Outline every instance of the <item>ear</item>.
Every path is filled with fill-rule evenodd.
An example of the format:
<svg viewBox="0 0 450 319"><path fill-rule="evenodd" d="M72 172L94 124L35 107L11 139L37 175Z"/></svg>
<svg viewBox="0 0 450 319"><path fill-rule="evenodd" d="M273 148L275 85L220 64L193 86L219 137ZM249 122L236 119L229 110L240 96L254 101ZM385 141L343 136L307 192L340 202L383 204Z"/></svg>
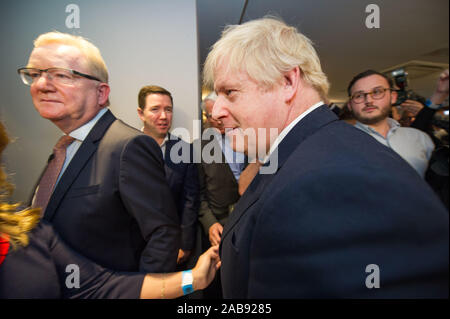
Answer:
<svg viewBox="0 0 450 319"><path fill-rule="evenodd" d="M290 101L295 97L298 90L299 90L299 86L300 82L301 72L298 66L296 66L296 67L285 73L284 73L282 85L282 89L284 96L285 103Z"/></svg>
<svg viewBox="0 0 450 319"><path fill-rule="evenodd" d="M98 87L98 105L103 106L107 103L109 97L110 89L109 85L106 83L100 83Z"/></svg>
<svg viewBox="0 0 450 319"><path fill-rule="evenodd" d="M140 119L144 122L145 121L144 114L144 110L143 110L139 107L138 106L137 111L138 115Z"/></svg>
<svg viewBox="0 0 450 319"><path fill-rule="evenodd" d="M351 104L350 100L348 103L347 101L347 107L349 111L352 111Z"/></svg>
<svg viewBox="0 0 450 319"><path fill-rule="evenodd" d="M391 91L391 105L392 105L396 102L398 97L398 93L395 91Z"/></svg>

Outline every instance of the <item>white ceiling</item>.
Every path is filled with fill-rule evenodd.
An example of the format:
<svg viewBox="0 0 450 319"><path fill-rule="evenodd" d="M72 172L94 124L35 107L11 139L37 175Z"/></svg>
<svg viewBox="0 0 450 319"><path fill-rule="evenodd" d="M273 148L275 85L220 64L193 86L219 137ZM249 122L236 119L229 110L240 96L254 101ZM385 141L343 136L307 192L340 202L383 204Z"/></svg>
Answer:
<svg viewBox="0 0 450 319"><path fill-rule="evenodd" d="M431 62L440 67L448 67L449 59L449 0L373 0L369 1L353 0L248 0L243 22L262 17L268 14L280 17L287 23L296 27L313 41L321 60L323 69L328 76L331 84L330 97L332 101L343 102L346 98L346 86L353 76L369 68L381 71L407 63L413 60ZM197 0L200 58L203 65L210 46L219 38L224 26L228 24L238 24L246 0ZM438 73L434 73L421 76L416 79L410 76L410 87L418 93L426 95L432 90ZM366 17L371 13L366 13L366 6L371 3L376 3L380 9L380 29L368 29L365 25Z"/></svg>

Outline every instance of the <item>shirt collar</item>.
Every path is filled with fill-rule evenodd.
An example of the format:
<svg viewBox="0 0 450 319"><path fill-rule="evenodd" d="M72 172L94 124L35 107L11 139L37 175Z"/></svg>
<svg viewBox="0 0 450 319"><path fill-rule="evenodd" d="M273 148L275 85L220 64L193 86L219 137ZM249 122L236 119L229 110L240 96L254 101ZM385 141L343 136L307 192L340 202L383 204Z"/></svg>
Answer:
<svg viewBox="0 0 450 319"><path fill-rule="evenodd" d="M107 108L103 108L103 109L99 111L95 117L85 124L80 127L69 133L69 137L70 136L80 141L84 141L84 140L87 136L91 130L100 118L106 113L108 109Z"/></svg>
<svg viewBox="0 0 450 319"><path fill-rule="evenodd" d="M169 133L167 133L164 139L161 144L162 145L159 145L161 148L165 146L166 143L169 139ZM144 127L141 127L140 131L145 134L144 132L144 128L146 127L142 126Z"/></svg>
<svg viewBox="0 0 450 319"><path fill-rule="evenodd" d="M317 103L308 108L306 111L301 114L295 119L287 126L285 127L275 140L271 146L270 150L261 162L264 163L267 161L270 156L294 126L310 113L325 103L321 101Z"/></svg>
<svg viewBox="0 0 450 319"><path fill-rule="evenodd" d="M377 131L368 125L366 124L364 124L356 120L355 127L357 127L368 133L372 133L377 134L381 136ZM397 129L402 126L395 120L389 117L388 116L387 120L389 127L389 132L393 132L397 130Z"/></svg>
<svg viewBox="0 0 450 319"><path fill-rule="evenodd" d="M390 130L395 130L399 127L401 127L401 126L399 122L393 119L388 117L387 119L389 127L390 127Z"/></svg>
<svg viewBox="0 0 450 319"><path fill-rule="evenodd" d="M160 146L161 148L165 147L166 143L169 139L169 134L166 134L166 135Z"/></svg>

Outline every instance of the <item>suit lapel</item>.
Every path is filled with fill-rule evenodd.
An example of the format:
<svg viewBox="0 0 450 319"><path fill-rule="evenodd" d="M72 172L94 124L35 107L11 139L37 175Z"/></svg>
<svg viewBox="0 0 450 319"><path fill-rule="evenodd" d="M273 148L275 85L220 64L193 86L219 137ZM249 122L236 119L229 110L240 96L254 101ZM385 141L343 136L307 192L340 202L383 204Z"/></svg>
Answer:
<svg viewBox="0 0 450 319"><path fill-rule="evenodd" d="M169 132L168 134L168 139L166 142L165 150L163 156L164 154L164 159L166 163L168 162L173 163L170 156L170 151L173 145L175 145L178 140L176 138L175 141Z"/></svg>
<svg viewBox="0 0 450 319"><path fill-rule="evenodd" d="M226 160L225 156L219 141L213 136L208 140L202 140L202 151L203 153L203 148L210 143L213 143L213 150L220 150L221 162L218 163L214 161L210 164L208 165L215 165L216 170L220 171L222 173L220 174L225 174L224 178L225 178L237 184L236 178L235 178L230 166Z"/></svg>
<svg viewBox="0 0 450 319"><path fill-rule="evenodd" d="M234 210L232 211L224 228L221 243L223 240L252 204L253 205L257 201L265 188L270 182L274 178L275 174L267 174L265 175L257 174L245 192L235 205Z"/></svg>
<svg viewBox="0 0 450 319"><path fill-rule="evenodd" d="M44 174L50 162L53 158L54 157L53 153L51 154L50 154L45 167L41 172L33 188L32 187L32 192L29 198L28 202L28 206L32 206L33 200L35 196L37 187L39 186L40 181Z"/></svg>
<svg viewBox="0 0 450 319"><path fill-rule="evenodd" d="M109 127L116 119L112 113L108 110L97 122L79 148L57 185L51 197L44 216L45 219L51 221L61 201L85 165L98 148L99 142Z"/></svg>
<svg viewBox="0 0 450 319"><path fill-rule="evenodd" d="M172 138L169 132L169 139L166 141L164 155L165 170L166 176L166 180L168 181L169 185L172 185L172 181L173 173L174 169L173 168L174 164L170 155L171 148L178 142L178 139L170 139Z"/></svg>
<svg viewBox="0 0 450 319"><path fill-rule="evenodd" d="M272 161L274 156L277 156L278 164L278 169L282 167L282 166L292 153L302 142L321 128L331 122L338 120L337 116L326 105L322 105L310 113L297 123L285 137L277 148L277 153L273 153L268 161Z"/></svg>
<svg viewBox="0 0 450 319"><path fill-rule="evenodd" d="M235 177L230 165L229 164L226 159L224 154L224 150L221 148L219 148L223 151L221 151L222 159L222 163L225 163L226 169L225 168L226 173L228 176L227 178L231 180L233 180L233 182L237 184L236 178ZM217 143L217 140L216 141Z"/></svg>
<svg viewBox="0 0 450 319"><path fill-rule="evenodd" d="M249 207L257 201L264 190L274 177L289 157L300 144L309 136L313 134L323 126L329 124L330 122L338 120L335 114L329 110L327 106L323 105L310 113L292 128L279 145L275 152L270 156L269 161L264 165L268 166L274 160L277 164L277 168L275 174L266 174L262 175L258 173L236 205L228 220L222 235L222 240L231 231L234 226L247 211Z"/></svg>
<svg viewBox="0 0 450 319"><path fill-rule="evenodd" d="M232 170L231 167L227 161L225 157L224 151L222 147L224 147L224 145L219 145L224 141L220 141L220 142L215 138L214 137L214 142L216 143L218 148L216 148L221 150L221 163L223 163L227 165L223 165L227 168L223 171L227 174L228 177L227 178L237 184L237 182ZM220 165L222 164L217 164ZM223 139L223 136L222 137Z"/></svg>

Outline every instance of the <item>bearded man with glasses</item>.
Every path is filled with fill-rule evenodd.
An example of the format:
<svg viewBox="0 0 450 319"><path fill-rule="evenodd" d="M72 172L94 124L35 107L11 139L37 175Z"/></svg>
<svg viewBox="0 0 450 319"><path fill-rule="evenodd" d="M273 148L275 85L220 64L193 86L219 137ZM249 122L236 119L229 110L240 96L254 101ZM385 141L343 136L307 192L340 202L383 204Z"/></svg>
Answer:
<svg viewBox="0 0 450 319"><path fill-rule="evenodd" d="M18 70L21 80L29 86L34 106L41 116L56 125L64 135L57 143L30 201L32 206L42 208L43 218L51 223L65 241L73 248L92 260L111 269L123 271L167 272L175 271L180 238L179 222L175 206L165 179L162 155L158 145L153 139L117 119L108 108L110 88L108 84L108 71L98 48L82 37L56 32L51 32L39 36L35 41L27 66Z"/></svg>
<svg viewBox="0 0 450 319"><path fill-rule="evenodd" d="M368 70L355 76L349 84L348 89L349 101L347 105L349 109L357 120L354 126L369 134L382 144L392 149L414 168L421 177L424 177L433 151L435 146L431 138L425 133L419 130L408 127L401 127L399 123L393 119L389 117L392 105L396 102L397 96L397 92L393 90L392 80L387 77L383 74L373 70Z"/></svg>

